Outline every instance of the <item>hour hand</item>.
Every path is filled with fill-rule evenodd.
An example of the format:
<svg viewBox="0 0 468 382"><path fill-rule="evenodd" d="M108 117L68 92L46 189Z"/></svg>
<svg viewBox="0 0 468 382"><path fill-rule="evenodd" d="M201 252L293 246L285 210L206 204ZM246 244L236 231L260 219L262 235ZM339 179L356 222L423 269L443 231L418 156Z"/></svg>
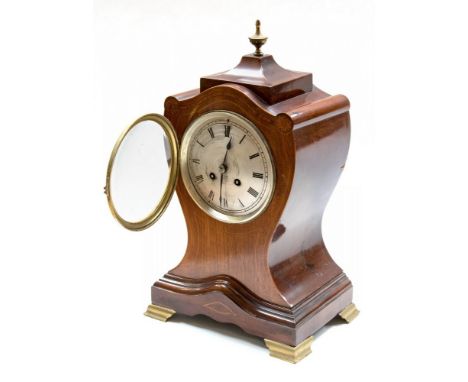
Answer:
<svg viewBox="0 0 468 382"><path fill-rule="evenodd" d="M226 147L226 152L225 156L223 160L223 166L226 167L226 164L227 152L230 150L231 146L232 137L231 137Z"/></svg>

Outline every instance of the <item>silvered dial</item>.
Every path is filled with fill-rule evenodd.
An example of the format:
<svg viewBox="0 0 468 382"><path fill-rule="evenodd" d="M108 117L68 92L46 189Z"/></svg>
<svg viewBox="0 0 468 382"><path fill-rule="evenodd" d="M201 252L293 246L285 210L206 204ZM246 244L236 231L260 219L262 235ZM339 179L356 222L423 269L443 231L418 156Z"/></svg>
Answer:
<svg viewBox="0 0 468 382"><path fill-rule="evenodd" d="M217 111L208 113L200 117L191 124L184 135L181 148L182 178L187 189L192 197L203 210L219 220L235 223L241 223L252 219L260 214L266 207L271 199L274 187L274 168L271 155L264 138L255 126L248 120L235 113L223 111Z"/></svg>

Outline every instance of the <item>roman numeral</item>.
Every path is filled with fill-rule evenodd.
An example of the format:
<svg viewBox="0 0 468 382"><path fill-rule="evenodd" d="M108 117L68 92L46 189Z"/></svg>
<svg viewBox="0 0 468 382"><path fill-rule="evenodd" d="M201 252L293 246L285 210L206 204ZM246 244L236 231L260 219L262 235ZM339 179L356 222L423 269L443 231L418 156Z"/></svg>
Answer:
<svg viewBox="0 0 468 382"><path fill-rule="evenodd" d="M203 182L204 178L203 175L197 175L195 178L196 182L199 183Z"/></svg>
<svg viewBox="0 0 468 382"><path fill-rule="evenodd" d="M214 197L214 193L211 189L210 192L208 196L209 200L212 201L213 201Z"/></svg>
<svg viewBox="0 0 468 382"><path fill-rule="evenodd" d="M229 137L230 135L231 126L227 125L225 125L225 137Z"/></svg>
<svg viewBox="0 0 468 382"><path fill-rule="evenodd" d="M214 133L212 127L208 128L208 131L212 139L213 137L214 139Z"/></svg>
<svg viewBox="0 0 468 382"><path fill-rule="evenodd" d="M200 146L205 147L202 143L197 140L196 142L200 145Z"/></svg>
<svg viewBox="0 0 468 382"><path fill-rule="evenodd" d="M238 200L242 207L246 207L244 205L240 199L238 199Z"/></svg>
<svg viewBox="0 0 468 382"><path fill-rule="evenodd" d="M261 173L253 172L252 176L255 178L258 178L263 179L264 175L265 174Z"/></svg>
<svg viewBox="0 0 468 382"><path fill-rule="evenodd" d="M244 139L245 139L246 135L245 134L239 142L240 145Z"/></svg>
<svg viewBox="0 0 468 382"><path fill-rule="evenodd" d="M255 158L259 156L259 153L256 153L251 155L250 154L249 159L251 159Z"/></svg>
<svg viewBox="0 0 468 382"><path fill-rule="evenodd" d="M250 187L249 186L248 193L249 193L256 198L258 196L258 192L254 189Z"/></svg>
<svg viewBox="0 0 468 382"><path fill-rule="evenodd" d="M200 159L192 159L192 162L198 164L200 164Z"/></svg>
<svg viewBox="0 0 468 382"><path fill-rule="evenodd" d="M220 206L225 207L223 208L227 208L228 206L228 202L226 198L224 198L220 197Z"/></svg>

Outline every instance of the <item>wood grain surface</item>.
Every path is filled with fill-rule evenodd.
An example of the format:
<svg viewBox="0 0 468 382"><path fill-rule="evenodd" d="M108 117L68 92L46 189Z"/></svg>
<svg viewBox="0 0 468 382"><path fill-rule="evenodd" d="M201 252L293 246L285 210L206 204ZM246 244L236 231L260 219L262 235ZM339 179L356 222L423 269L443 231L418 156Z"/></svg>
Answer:
<svg viewBox="0 0 468 382"><path fill-rule="evenodd" d="M255 124L262 132L271 150L276 169L276 185L272 201L264 213L252 221L242 224L231 224L215 220L196 206L179 177L176 189L187 224L188 242L186 253L179 265L154 284L152 291L152 303L170 308L187 315L203 314L221 322L235 323L249 333L291 345L296 345L322 327L352 301L352 284L330 256L322 239L321 220L327 203L344 167L348 151L350 136L349 101L343 95L331 96L312 85L310 75L310 90L290 93L289 98L273 103L271 98L261 97L264 84L246 83L245 75L236 83L236 77L231 75L229 83L206 86L203 92L197 89L166 98L164 115L172 122L180 141L190 123L207 112L226 109L240 114ZM296 88L301 84L283 73L275 76L277 89L286 89L292 82Z"/></svg>

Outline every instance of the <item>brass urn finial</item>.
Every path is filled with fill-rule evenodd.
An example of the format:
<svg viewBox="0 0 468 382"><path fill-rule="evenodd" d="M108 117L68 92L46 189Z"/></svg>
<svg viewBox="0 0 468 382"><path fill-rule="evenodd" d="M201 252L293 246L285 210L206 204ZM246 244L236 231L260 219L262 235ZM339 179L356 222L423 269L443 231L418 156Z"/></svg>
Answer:
<svg viewBox="0 0 468 382"><path fill-rule="evenodd" d="M267 38L267 37L261 34L260 28L261 26L260 20L256 20L256 30L255 34L250 37L249 38L250 42L256 47L256 51L254 53L255 56L263 56L263 54L261 50L262 45L266 44Z"/></svg>

